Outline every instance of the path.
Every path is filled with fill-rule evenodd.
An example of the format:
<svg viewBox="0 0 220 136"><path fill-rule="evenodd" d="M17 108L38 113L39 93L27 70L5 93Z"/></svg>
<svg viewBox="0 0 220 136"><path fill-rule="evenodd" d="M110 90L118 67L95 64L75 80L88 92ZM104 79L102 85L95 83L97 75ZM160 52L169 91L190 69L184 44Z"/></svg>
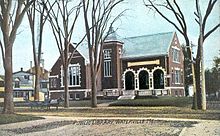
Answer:
<svg viewBox="0 0 220 136"><path fill-rule="evenodd" d="M89 117L90 118L78 117L64 117L46 116L44 120L31 121L18 123L8 124L4 125L0 125L0 136L12 136L16 135L23 136L23 135L28 136L40 136L44 135L63 136L69 136L82 135L86 136L93 135L105 135L109 136L114 135L118 135L122 136L133 135L143 136L147 135L169 135L174 134L172 135L189 136L220 136L220 121L202 120L175 119L165 118L132 118L126 117L122 118L112 117L95 118ZM193 127L182 127L177 124L173 125L166 124L167 120L168 122L177 121L189 121L198 122L198 124L194 124ZM32 128L34 132L30 132ZM156 121L161 120L158 122Z"/></svg>

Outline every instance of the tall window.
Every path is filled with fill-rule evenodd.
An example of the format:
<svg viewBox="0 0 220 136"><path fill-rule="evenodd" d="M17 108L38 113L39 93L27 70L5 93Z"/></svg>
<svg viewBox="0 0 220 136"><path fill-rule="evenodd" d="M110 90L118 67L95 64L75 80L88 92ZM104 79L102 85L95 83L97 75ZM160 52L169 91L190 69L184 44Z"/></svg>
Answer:
<svg viewBox="0 0 220 136"><path fill-rule="evenodd" d="M178 49L172 48L172 49L173 62L180 62L180 58L179 54L180 54Z"/></svg>
<svg viewBox="0 0 220 136"><path fill-rule="evenodd" d="M76 86L80 86L80 81L81 83L80 78L81 80L80 65L78 64L71 64L70 66L69 64L68 72L69 76L68 74L69 84L69 86L75 87ZM61 85L64 86L63 78L64 78L63 68L61 65Z"/></svg>
<svg viewBox="0 0 220 136"><path fill-rule="evenodd" d="M72 86L79 86L80 84L80 66L78 65L70 65L69 68L69 85Z"/></svg>
<svg viewBox="0 0 220 136"><path fill-rule="evenodd" d="M180 82L181 77L180 76L180 70L175 70L175 84L179 84Z"/></svg>
<svg viewBox="0 0 220 136"><path fill-rule="evenodd" d="M111 55L112 51L111 49L104 49L103 53L104 51L104 59L111 59Z"/></svg>
<svg viewBox="0 0 220 136"><path fill-rule="evenodd" d="M104 49L103 53L104 55L104 77L111 77L112 75L111 57L112 50L110 49Z"/></svg>
<svg viewBox="0 0 220 136"><path fill-rule="evenodd" d="M53 77L51 77L50 80L50 88L57 88L58 87L57 84L57 78Z"/></svg>

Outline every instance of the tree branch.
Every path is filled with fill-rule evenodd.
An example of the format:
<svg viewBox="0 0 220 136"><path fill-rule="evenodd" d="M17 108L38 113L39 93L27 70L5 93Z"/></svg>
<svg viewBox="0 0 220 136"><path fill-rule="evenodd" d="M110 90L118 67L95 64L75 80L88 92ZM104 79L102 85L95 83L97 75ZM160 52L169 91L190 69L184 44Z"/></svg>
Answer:
<svg viewBox="0 0 220 136"><path fill-rule="evenodd" d="M203 41L205 41L205 39L215 31L218 30L216 29L220 27L220 24L218 24L214 27L204 35Z"/></svg>
<svg viewBox="0 0 220 136"><path fill-rule="evenodd" d="M174 26L183 36L184 34L183 30L180 29L174 22L169 19L155 6L151 0L147 0L151 3L150 4L146 4L144 5L148 8L151 7L162 17L168 22Z"/></svg>
<svg viewBox="0 0 220 136"><path fill-rule="evenodd" d="M209 3L206 10L203 20L202 26L203 30L202 28L203 34L204 34L206 23L209 16L212 11L215 4L216 4L217 0L214 0L212 3L212 0L209 0Z"/></svg>

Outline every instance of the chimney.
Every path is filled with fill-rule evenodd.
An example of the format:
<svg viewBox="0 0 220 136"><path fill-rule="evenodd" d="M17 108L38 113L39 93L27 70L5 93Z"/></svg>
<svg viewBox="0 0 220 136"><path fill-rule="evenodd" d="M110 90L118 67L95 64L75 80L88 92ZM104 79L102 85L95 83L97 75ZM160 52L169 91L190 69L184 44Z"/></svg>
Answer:
<svg viewBox="0 0 220 136"><path fill-rule="evenodd" d="M43 52L41 54L41 58L40 62L42 65L42 72L44 75L45 70L44 72L44 65Z"/></svg>
<svg viewBox="0 0 220 136"><path fill-rule="evenodd" d="M32 61L30 61L30 73L32 73Z"/></svg>

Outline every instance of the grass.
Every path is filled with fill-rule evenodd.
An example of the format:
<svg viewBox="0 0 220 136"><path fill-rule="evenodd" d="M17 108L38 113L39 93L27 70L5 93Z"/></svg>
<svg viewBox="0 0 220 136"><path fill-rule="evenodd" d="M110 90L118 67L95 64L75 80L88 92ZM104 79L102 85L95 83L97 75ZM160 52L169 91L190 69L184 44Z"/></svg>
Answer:
<svg viewBox="0 0 220 136"><path fill-rule="evenodd" d="M167 106L159 107L130 107L118 106L116 107L99 107L95 108L85 107L73 107L68 109L66 108L61 108L57 110L54 108L50 110L42 109L35 109L31 110L28 108L17 108L16 111L17 113L26 115L47 116L51 116L70 117L120 117L128 117L149 118L176 118L195 119L199 119L216 120L220 120L220 110L209 110L205 111L197 110L192 110L191 108L187 107L170 107L172 106L166 107Z"/></svg>
<svg viewBox="0 0 220 136"><path fill-rule="evenodd" d="M112 106L148 106L152 107L155 106L153 107L162 106L169 106L182 107L186 107L191 105L192 103L192 98L188 97L159 97L157 98L140 99L128 100L119 100L114 102L109 105Z"/></svg>
<svg viewBox="0 0 220 136"><path fill-rule="evenodd" d="M70 101L70 107L90 107L91 105L91 100L82 100L78 101ZM97 100L97 104L108 103L108 102L112 102L115 100Z"/></svg>
<svg viewBox="0 0 220 136"><path fill-rule="evenodd" d="M45 119L41 117L37 117L32 115L28 115L14 114L0 114L0 125L2 124L6 124L19 122L30 121L32 120Z"/></svg>
<svg viewBox="0 0 220 136"><path fill-rule="evenodd" d="M90 100L78 101L70 101L70 108L65 108L61 107L57 110L53 106L49 111L45 108L38 108L30 109L30 107L15 107L15 112L18 114L12 115L8 115L0 114L0 124L10 123L17 122L32 120L37 119L42 119L35 116L49 116L72 117L107 117L105 118L112 117L127 117L150 118L176 118L195 119L218 120L220 120L220 109L213 110L209 109L205 111L197 110L192 110L191 107L192 99L185 97L160 97L158 98L139 99L133 100L98 100L98 104L99 103L113 102L110 107L104 107L90 108Z"/></svg>

